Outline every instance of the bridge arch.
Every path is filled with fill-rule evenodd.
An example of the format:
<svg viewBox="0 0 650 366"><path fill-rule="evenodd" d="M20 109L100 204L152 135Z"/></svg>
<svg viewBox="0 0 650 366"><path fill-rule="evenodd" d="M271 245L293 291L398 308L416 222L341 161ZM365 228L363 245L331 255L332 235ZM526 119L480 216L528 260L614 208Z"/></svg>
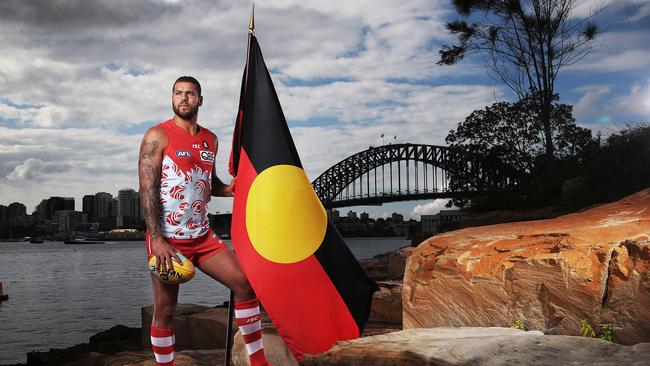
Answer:
<svg viewBox="0 0 650 366"><path fill-rule="evenodd" d="M500 174L482 168L481 160L477 156L454 151L445 146L405 143L407 144L393 144L370 148L355 154L341 161L328 169L311 183L326 209L357 205L377 205L389 202L435 198L449 198L461 195L468 195L480 190L488 180L493 181ZM449 190L449 178L455 174L469 174L475 177L474 187L465 187L460 191ZM377 170L381 168L381 177L382 191L378 190ZM385 174L385 166L389 166L389 178ZM389 191L386 191L386 178L390 182ZM402 161L406 171L402 174ZM348 194L352 186L352 197ZM374 179L370 175L374 170ZM398 165L395 173L394 164ZM422 174L418 175L421 166ZM413 163L413 171L409 165ZM411 184L414 177L415 185Z"/></svg>

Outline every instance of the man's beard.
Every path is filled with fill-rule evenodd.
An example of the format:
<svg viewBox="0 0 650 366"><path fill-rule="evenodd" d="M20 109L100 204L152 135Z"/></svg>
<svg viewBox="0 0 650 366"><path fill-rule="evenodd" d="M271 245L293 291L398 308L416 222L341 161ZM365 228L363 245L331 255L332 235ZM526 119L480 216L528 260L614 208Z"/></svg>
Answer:
<svg viewBox="0 0 650 366"><path fill-rule="evenodd" d="M181 112L180 109L175 106L172 106L174 111L177 116L185 120L191 120L198 112L199 107L198 104L195 108L191 108L185 111L186 112Z"/></svg>

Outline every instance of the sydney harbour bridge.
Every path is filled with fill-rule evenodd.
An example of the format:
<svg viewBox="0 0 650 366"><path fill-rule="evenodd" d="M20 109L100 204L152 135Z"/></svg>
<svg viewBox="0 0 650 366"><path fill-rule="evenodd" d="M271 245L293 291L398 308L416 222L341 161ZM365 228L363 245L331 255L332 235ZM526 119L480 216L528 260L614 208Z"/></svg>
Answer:
<svg viewBox="0 0 650 366"><path fill-rule="evenodd" d="M506 189L514 187L518 184L516 179L509 177L505 171L488 164L479 156L455 151L442 145L406 144L393 144L370 148L355 154L339 162L324 172L311 183L326 209L360 205L380 205L384 203L399 201L442 198L467 197L488 189ZM464 176L464 181L472 182L464 186L451 188L450 180L455 176Z"/></svg>

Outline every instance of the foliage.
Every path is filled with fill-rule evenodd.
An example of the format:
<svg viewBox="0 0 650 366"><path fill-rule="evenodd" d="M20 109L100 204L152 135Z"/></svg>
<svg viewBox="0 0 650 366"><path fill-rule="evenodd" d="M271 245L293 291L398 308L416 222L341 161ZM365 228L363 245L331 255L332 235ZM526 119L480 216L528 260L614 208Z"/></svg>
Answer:
<svg viewBox="0 0 650 366"><path fill-rule="evenodd" d="M608 324L604 325L599 335L599 338L605 340L612 342L614 341L614 332L613 327L611 324Z"/></svg>
<svg viewBox="0 0 650 366"><path fill-rule="evenodd" d="M457 45L444 45L440 51L439 65L450 65L458 63L466 56L475 53L482 54L491 72L491 76L501 80L522 99L527 95L532 96L531 101L542 125L544 151L548 158L552 157L557 146L553 141L552 114L555 91L554 86L560 70L581 60L590 50L591 41L595 38L598 32L597 26L591 21L593 15L582 20L571 15L576 5L576 0L451 0L460 16L464 18L447 23L447 28L450 33L457 36ZM466 21L474 15L483 15L480 20L470 24Z"/></svg>
<svg viewBox="0 0 650 366"><path fill-rule="evenodd" d="M517 319L511 327L512 329L527 330L527 329L524 322L520 319Z"/></svg>
<svg viewBox="0 0 650 366"><path fill-rule="evenodd" d="M512 104L505 102L498 102L481 110L476 110L447 135L446 140L452 152L463 157L451 160L451 165L446 168L451 179L450 189L458 192L480 190L489 192L487 205L494 205L497 201L507 206L513 203L507 200L519 199L510 192L504 194L510 197L501 196L497 191L503 192L505 188L528 190L527 195L547 197L547 190L558 190L562 180L557 170L560 165L573 165L580 164L589 151L593 150L594 143L590 130L577 126L572 116L572 107L564 104L553 104L551 112L551 133L555 147L553 159L549 162L545 154L543 127L540 122L531 96ZM468 202L468 198L456 198L449 203L463 208ZM481 201L480 197L474 199L474 204ZM537 185L539 192L531 191Z"/></svg>
<svg viewBox="0 0 650 366"><path fill-rule="evenodd" d="M629 125L617 132L610 135L603 144L586 162L580 172L576 172L582 177L583 183L581 189L571 194L576 206L599 202L606 202L616 200L650 186L650 124L642 124L634 126Z"/></svg>
<svg viewBox="0 0 650 366"><path fill-rule="evenodd" d="M595 338L598 337L598 338L612 342L614 341L614 330L612 324L605 324L597 335L595 328L591 324L585 320L581 320L581 335L585 337Z"/></svg>
<svg viewBox="0 0 650 366"><path fill-rule="evenodd" d="M595 330L591 324L585 320L581 320L581 332L582 336L587 337L595 338L596 334Z"/></svg>

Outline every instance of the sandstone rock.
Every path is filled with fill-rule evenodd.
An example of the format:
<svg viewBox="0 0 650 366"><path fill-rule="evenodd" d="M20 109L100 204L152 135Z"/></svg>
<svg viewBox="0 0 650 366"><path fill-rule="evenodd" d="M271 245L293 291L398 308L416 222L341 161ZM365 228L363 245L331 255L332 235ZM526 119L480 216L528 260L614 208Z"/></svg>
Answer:
<svg viewBox="0 0 650 366"><path fill-rule="evenodd" d="M406 260L411 254L415 248L411 247L404 247L392 252L377 255L371 259L360 260L359 262L367 276L372 279L377 281L392 280L400 280L403 278Z"/></svg>
<svg viewBox="0 0 650 366"><path fill-rule="evenodd" d="M273 325L266 313L262 310L261 314L262 328L262 336L264 347L264 351L267 358L272 365L293 366L297 366L298 364L283 340L278 334L277 330ZM250 366L250 362L241 333L238 330L234 337L232 352L232 366Z"/></svg>
<svg viewBox="0 0 650 366"><path fill-rule="evenodd" d="M408 259L404 278L403 297L404 328L455 326L510 326L518 319L523 321L529 329L538 329L550 334L579 335L580 321L584 319L595 325L613 324L616 341L625 344L650 341L650 196L650 188L617 202L596 207L586 211L546 220L513 223L464 229L435 236L420 245Z"/></svg>
<svg viewBox="0 0 650 366"><path fill-rule="evenodd" d="M647 365L650 358L650 343L641 343L634 346L625 346L597 339L580 337L562 336L546 336L538 331L527 332L508 328L434 328L430 329L412 329L348 341L339 342L328 351L317 355L308 355L302 360L301 365L308 366L342 365L405 366L444 365L480 365L484 366L497 365L591 365L625 365L636 366Z"/></svg>
<svg viewBox="0 0 650 366"><path fill-rule="evenodd" d="M225 348L225 335L227 330L228 314L228 308L211 308L206 306L191 304L179 304L174 317L174 327L177 350L192 349L204 349ZM141 318L142 324L142 349L150 349L150 326L153 314L153 305L141 309L142 314ZM237 327L233 325L233 335Z"/></svg>
<svg viewBox="0 0 650 366"><path fill-rule="evenodd" d="M262 334L265 353L271 364L278 366L286 366L299 365L296 361L266 313L262 310ZM234 337L232 352L232 358L233 366L249 366L250 364L241 333L237 332ZM367 324L363 336L370 336L392 332L401 330L401 323L397 324L371 320ZM394 291L390 296L394 299L398 299L399 294L394 294L399 292L400 285L392 282L392 286L389 290L388 283L381 283L387 291ZM401 297L398 302L401 304ZM379 320L386 320L384 317Z"/></svg>
<svg viewBox="0 0 650 366"><path fill-rule="evenodd" d="M371 311L369 318L369 322L374 322L399 326L401 329L402 321L402 283L395 281L387 281L383 282L379 282L379 291L375 292L373 296Z"/></svg>
<svg viewBox="0 0 650 366"><path fill-rule="evenodd" d="M137 328L132 328L121 325L117 325L107 330L90 337L90 342L76 345L65 349L51 349L47 352L29 352L27 355L27 366L63 365L68 364L89 365L98 364L94 360L107 354L116 353L126 351L136 351L140 350L141 329Z"/></svg>

